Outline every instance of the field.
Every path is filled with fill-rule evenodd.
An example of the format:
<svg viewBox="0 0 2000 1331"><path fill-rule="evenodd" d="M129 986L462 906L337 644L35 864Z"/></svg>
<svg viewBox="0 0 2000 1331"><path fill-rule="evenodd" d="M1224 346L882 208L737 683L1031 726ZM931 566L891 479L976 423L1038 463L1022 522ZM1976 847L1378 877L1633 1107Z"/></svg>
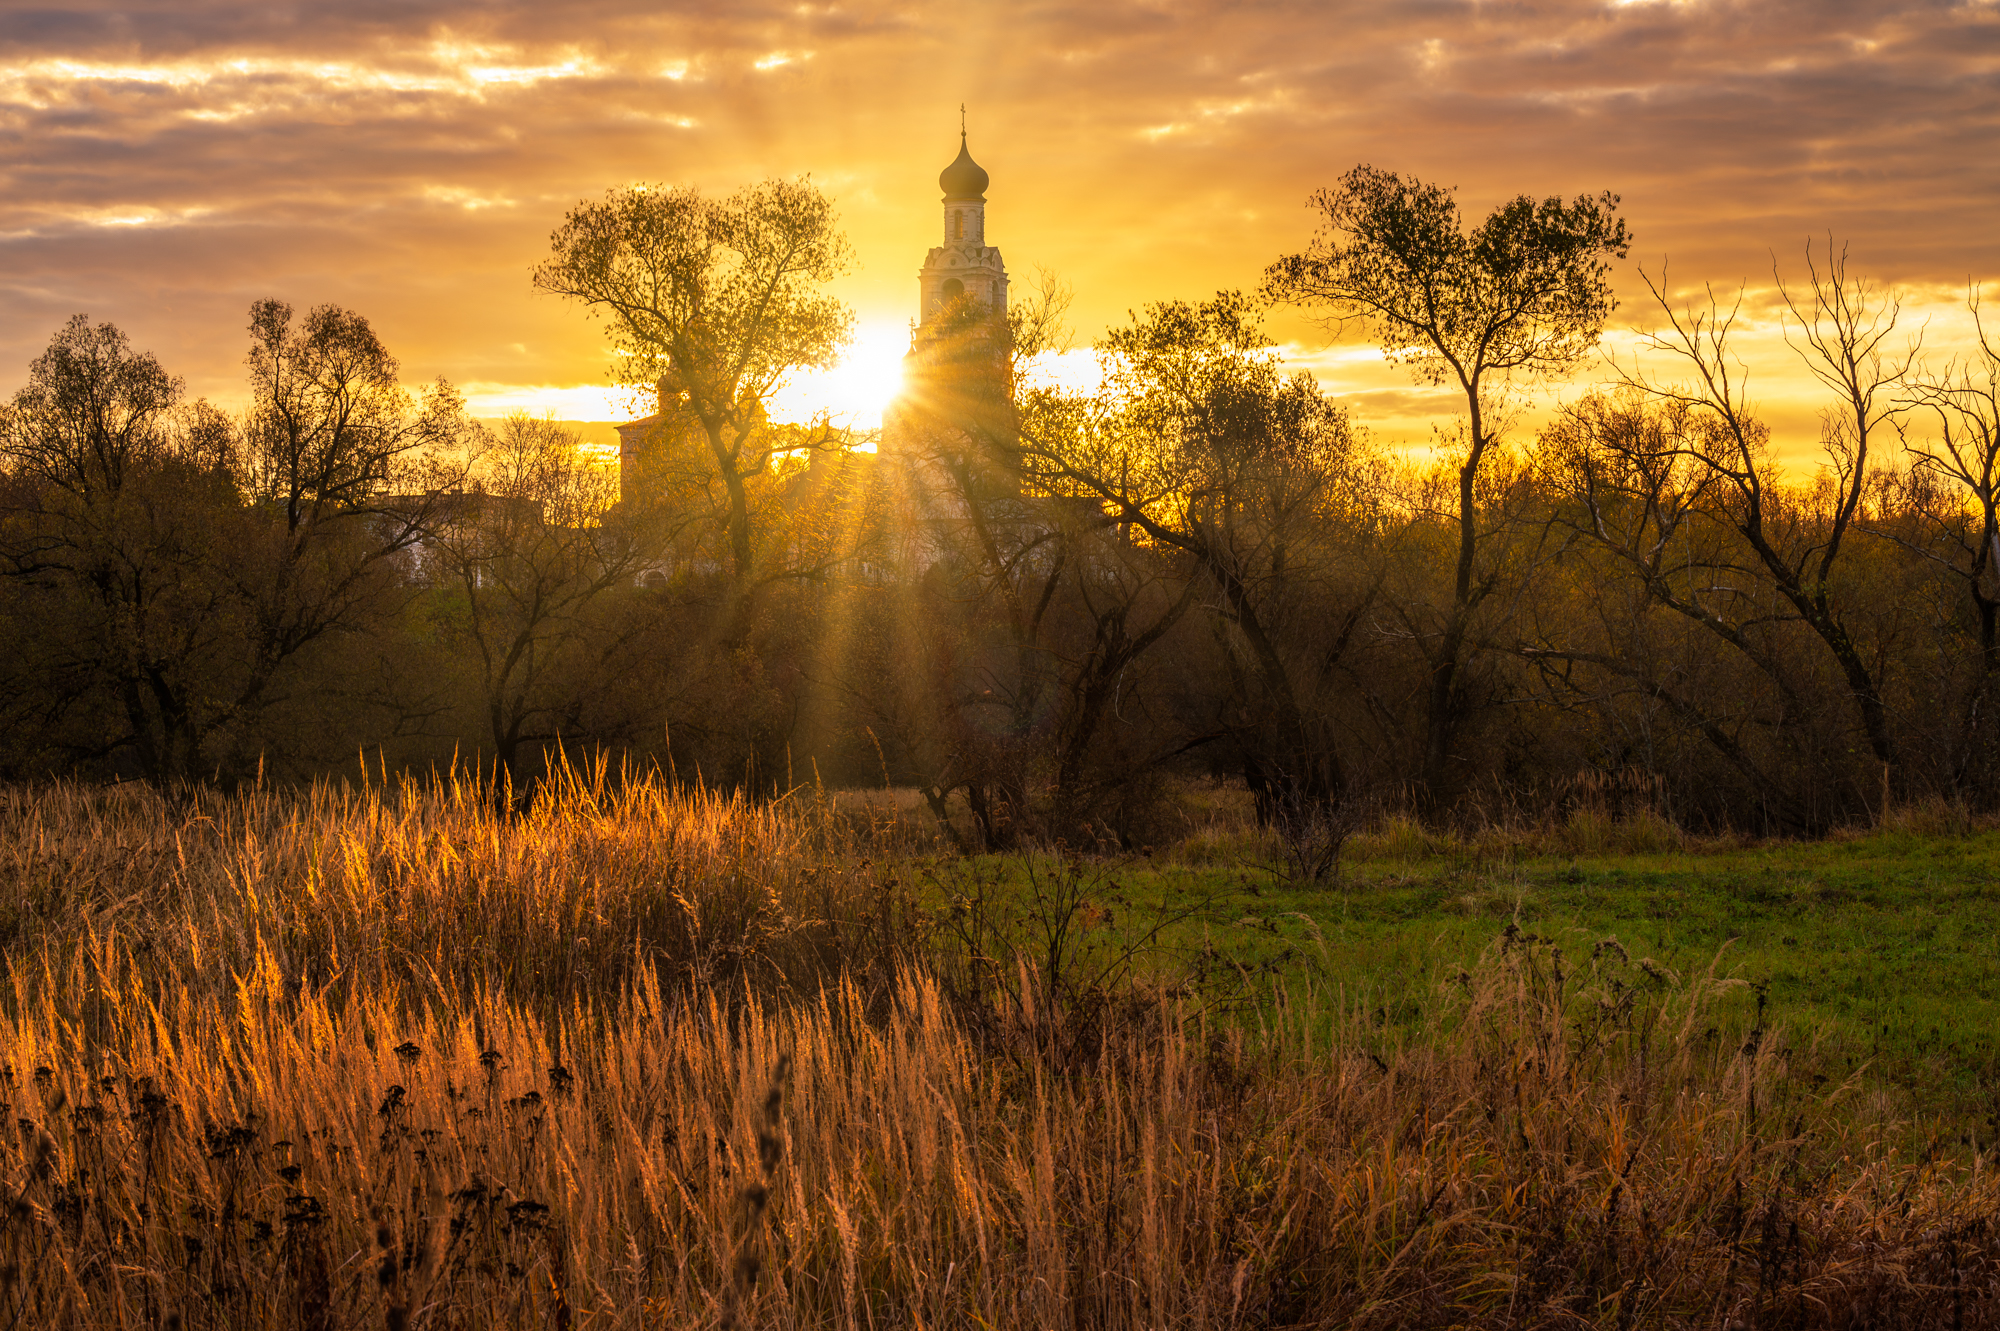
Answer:
<svg viewBox="0 0 2000 1331"><path fill-rule="evenodd" d="M1683 977L1716 966L1744 983L1718 1015L1747 1029L1759 1012L1846 1066L1861 1066L1907 1117L1939 1117L1959 1134L1993 1133L2000 1104L2000 834L1926 810L1886 827L1819 843L1703 843L1659 835L1659 824L1608 825L1585 816L1553 831L1462 839L1400 823L1353 840L1336 883L1290 882L1268 870L1272 856L1252 839L1224 837L1102 866L1093 885L1098 898L1116 894L1136 922L1179 907L1186 915L1161 933L1161 954L1172 958L1207 948L1248 973L1337 987L1389 1015L1419 1011L1443 975L1471 965L1509 921L1585 955L1607 938Z"/></svg>
<svg viewBox="0 0 2000 1331"><path fill-rule="evenodd" d="M144 788L11 790L0 808L0 1095L16 1128L0 1142L0 1326L599 1327L2000 1326L1992 1097L2000 836L1934 809L1842 841L1768 846L1692 844L1662 824L1577 816L1561 827L1446 839L1394 822L1352 839L1337 884L1288 882L1271 846L1238 820L1138 857L943 857L916 824L810 795L763 805L593 776L564 779L514 819L472 787L161 797Z"/></svg>

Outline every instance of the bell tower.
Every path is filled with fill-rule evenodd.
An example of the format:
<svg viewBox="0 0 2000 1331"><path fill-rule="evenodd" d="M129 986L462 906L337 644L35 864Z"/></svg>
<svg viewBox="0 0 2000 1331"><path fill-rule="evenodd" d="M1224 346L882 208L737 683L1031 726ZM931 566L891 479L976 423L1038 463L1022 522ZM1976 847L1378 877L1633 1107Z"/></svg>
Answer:
<svg viewBox="0 0 2000 1331"><path fill-rule="evenodd" d="M943 244L930 250L919 274L920 291L919 330L932 324L938 315L955 301L967 297L989 312L1004 315L1007 307L1007 276L999 250L985 243L985 192L990 180L987 172L971 158L962 123L960 152L938 178L943 194Z"/></svg>

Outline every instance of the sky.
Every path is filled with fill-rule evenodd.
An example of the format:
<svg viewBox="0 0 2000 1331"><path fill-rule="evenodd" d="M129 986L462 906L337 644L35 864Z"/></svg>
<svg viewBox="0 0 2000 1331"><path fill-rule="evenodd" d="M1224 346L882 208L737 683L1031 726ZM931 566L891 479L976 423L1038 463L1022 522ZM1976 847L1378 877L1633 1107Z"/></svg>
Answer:
<svg viewBox="0 0 2000 1331"><path fill-rule="evenodd" d="M1640 269L1678 295L1744 292L1741 349L1756 397L1788 456L1810 458L1821 399L1785 345L1772 270L1798 280L1809 239L1848 246L1851 267L1901 294L1904 322L1939 357L1964 346L1966 282L2000 290L2000 0L1549 0L1539 3L1188 0L1090 3L544 3L515 0L150 0L46 6L0 0L0 393L12 394L52 332L74 312L116 323L202 396L239 404L251 301L336 302L366 315L414 382L447 376L484 416L521 408L592 421L623 414L605 388L606 336L578 307L531 290L529 274L567 208L624 184L687 184L723 193L765 177L808 175L835 199L856 262L833 289L855 309L858 339L846 370L794 386L787 410L827 406L865 425L891 381L916 306L916 270L942 230L937 173L955 155L963 103L974 157L990 172L987 238L1002 249L1017 292L1045 268L1070 287L1078 352L1146 302L1255 286L1266 263L1309 242L1308 195L1363 162L1455 188L1469 221L1511 196L1615 192L1636 237L1606 348L1627 355L1657 320ZM1385 442L1420 444L1451 408L1361 342L1279 309L1272 335ZM1581 393L1601 366L1537 400Z"/></svg>

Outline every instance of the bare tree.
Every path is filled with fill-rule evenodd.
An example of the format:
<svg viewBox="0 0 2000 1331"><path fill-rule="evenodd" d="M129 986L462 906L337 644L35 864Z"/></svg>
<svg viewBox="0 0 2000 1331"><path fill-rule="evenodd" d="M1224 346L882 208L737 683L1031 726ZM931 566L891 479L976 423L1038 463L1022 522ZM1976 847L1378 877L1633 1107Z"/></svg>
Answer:
<svg viewBox="0 0 2000 1331"><path fill-rule="evenodd" d="M1758 755L1754 733L1777 732L1813 711L1811 686L1783 626L1795 617L1772 614L1768 579L1755 563L1745 563L1738 534L1727 518L1724 475L1705 461L1715 452L1715 424L1685 401L1657 402L1631 390L1618 395L1592 394L1566 407L1541 434L1537 459L1544 479L1563 501L1553 517L1611 560L1601 577L1587 554L1578 582L1590 604L1580 615L1544 594L1518 652L1540 669L1555 693L1575 698L1596 692L1577 670L1610 676L1667 711L1674 723L1697 733L1742 777L1769 819L1786 830L1809 830L1813 817L1777 771ZM1647 608L1661 608L1737 656L1771 685L1775 706L1744 689L1714 688L1701 670L1709 654L1665 650L1675 635L1648 626ZM1620 583L1637 586L1637 606L1616 590Z"/></svg>
<svg viewBox="0 0 2000 1331"><path fill-rule="evenodd" d="M497 763L496 775L530 788L520 762L525 747L555 740L566 717L572 719L636 624L614 624L614 592L627 588L656 554L647 525L612 513L618 487L614 474L580 454L578 437L554 423L518 413L509 417L479 457L474 487L442 498L429 521L427 549L452 597L441 609L445 632L465 644L476 669L480 704Z"/></svg>
<svg viewBox="0 0 2000 1331"><path fill-rule="evenodd" d="M1977 352L1934 373L1913 375L1904 398L1936 432L1902 431L1911 466L1896 479L1895 497L1919 528L1908 537L1882 522L1869 530L1898 540L1942 569L1963 587L1975 622L1976 679L1967 691L1950 766L1952 784L1961 790L2000 781L2000 659L2000 352L1984 330L1977 285L1967 295L1977 334Z"/></svg>
<svg viewBox="0 0 2000 1331"><path fill-rule="evenodd" d="M329 304L315 306L296 325L290 304L269 298L251 306L249 367L252 402L243 423L244 479L249 498L264 518L254 548L234 565L238 589L252 613L241 705L251 708L283 665L328 636L350 630L409 597L405 558L431 524L441 497L462 482L476 430L457 391L441 378L414 395L400 384L398 363L360 313Z"/></svg>
<svg viewBox="0 0 2000 1331"><path fill-rule="evenodd" d="M1833 575L1860 506L1871 448L1911 359L1886 356L1882 346L1897 324L1898 304L1864 279L1849 275L1844 251L1834 254L1830 241L1825 263L1809 263L1808 296L1802 301L1786 289L1783 299L1802 327L1801 358L1840 398L1823 416L1822 445L1834 483L1829 505L1806 522L1802 512L1781 502L1767 428L1755 418L1748 403L1745 372L1728 348L1740 302L1725 313L1711 291L1706 307L1674 308L1661 281L1644 280L1668 321L1665 329L1648 335L1652 347L1683 362L1691 376L1681 383L1628 375L1626 383L1656 400L1677 404L1693 415L1693 427L1681 453L1701 470L1701 495L1713 500L1712 512L1733 530L1782 598L1823 643L1842 673L1872 753L1883 765L1895 763L1895 746L1881 681L1845 621L1833 591Z"/></svg>

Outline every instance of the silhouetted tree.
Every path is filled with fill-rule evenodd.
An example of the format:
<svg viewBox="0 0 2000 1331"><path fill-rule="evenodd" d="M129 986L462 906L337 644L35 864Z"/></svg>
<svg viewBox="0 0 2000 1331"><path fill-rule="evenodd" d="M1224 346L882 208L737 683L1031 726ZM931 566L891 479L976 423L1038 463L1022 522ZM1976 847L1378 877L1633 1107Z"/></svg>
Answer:
<svg viewBox="0 0 2000 1331"><path fill-rule="evenodd" d="M18 705L37 709L56 749L90 762L129 753L144 776L169 782L254 768L272 739L264 721L271 708L307 709L343 682L323 672L306 681L297 663L335 636L380 628L410 590L401 555L416 537L422 503L387 504L384 493L393 482L437 476L434 450L461 441L469 424L448 385L438 384L420 409L394 382L395 365L358 315L324 306L295 334L281 302L261 302L253 309L252 408L244 426L204 403L182 405L179 384L113 327L73 318L36 363L0 427L12 472L5 556L24 610L40 617L33 652L43 683L17 692ZM421 447L431 461L402 460Z"/></svg>
<svg viewBox="0 0 2000 1331"><path fill-rule="evenodd" d="M73 317L31 366L27 383L0 414L0 445L10 466L3 554L17 617L33 626L8 653L21 673L11 682L10 721L31 724L52 752L72 760L96 760L126 750L149 777L183 781L201 768L201 743L217 719L207 702L218 687L235 692L230 648L240 628L224 573L238 498L226 465L229 430L209 411L179 412L182 387L151 354L135 351L121 329Z"/></svg>
<svg viewBox="0 0 2000 1331"><path fill-rule="evenodd" d="M533 271L535 287L579 301L606 320L615 342L614 374L624 383L657 388L663 414L683 409L700 425L725 496L722 515L736 594L725 635L740 642L746 633L755 568L751 488L779 453L799 447L799 438L772 429L767 415L772 395L799 370L833 365L850 334L852 312L819 289L849 264L849 252L827 197L806 180L765 182L720 200L704 198L693 187L621 189L572 209L551 237L552 256ZM816 443L834 447L837 436L828 429Z"/></svg>
<svg viewBox="0 0 2000 1331"><path fill-rule="evenodd" d="M1110 520L1187 559L1190 575L1215 589L1232 632L1231 662L1240 649L1243 681L1228 728L1245 748L1246 773L1263 811L1321 807L1341 794L1346 780L1336 742L1308 699L1348 646L1365 600L1345 606L1330 639L1316 642L1315 663L1298 660L1278 631L1291 586L1315 578L1313 548L1338 524L1335 515L1352 496L1354 440L1345 412L1328 401L1307 374L1284 378L1252 309L1239 293L1224 292L1207 303L1166 302L1150 305L1138 322L1111 331L1100 345L1106 388L1096 400L1048 392L1037 398L1024 434L1048 486L1102 503Z"/></svg>
<svg viewBox="0 0 2000 1331"><path fill-rule="evenodd" d="M131 469L170 455L173 436L168 420L183 393L183 382L167 373L152 354L134 351L123 331L108 323L93 325L85 315L76 315L53 337L47 349L30 366L29 379L0 418L0 434L11 462L29 474L80 498L117 492Z"/></svg>
<svg viewBox="0 0 2000 1331"><path fill-rule="evenodd" d="M1467 232L1450 190L1363 165L1312 197L1322 227L1307 250L1278 259L1266 272L1264 291L1271 298L1327 311L1333 327L1359 321L1393 360L1409 366L1422 382L1455 384L1464 396L1467 414L1455 515L1459 531L1449 608L1428 648L1430 673L1423 785L1433 798L1443 798L1447 764L1463 709L1457 685L1474 613L1498 585L1492 572L1479 570L1480 516L1477 489L1481 469L1496 441L1494 396L1501 382L1530 380L1570 371L1595 345L1615 302L1609 282L1610 259L1624 257L1631 239L1611 193L1574 199L1515 197Z"/></svg>

